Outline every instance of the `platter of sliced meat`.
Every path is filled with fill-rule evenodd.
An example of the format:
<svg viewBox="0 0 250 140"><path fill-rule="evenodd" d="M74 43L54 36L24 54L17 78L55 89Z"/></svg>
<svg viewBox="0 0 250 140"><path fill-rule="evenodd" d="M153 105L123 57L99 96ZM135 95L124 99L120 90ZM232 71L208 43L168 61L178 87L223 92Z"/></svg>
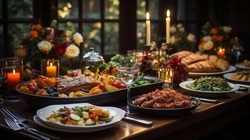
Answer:
<svg viewBox="0 0 250 140"><path fill-rule="evenodd" d="M141 95L135 96L129 99L128 104L129 102L130 107L136 110L140 113L150 115L165 116L180 115L193 113L193 112L201 103L202 102L198 98L192 97L179 93L172 89L168 88L164 88L161 90L158 89Z"/></svg>

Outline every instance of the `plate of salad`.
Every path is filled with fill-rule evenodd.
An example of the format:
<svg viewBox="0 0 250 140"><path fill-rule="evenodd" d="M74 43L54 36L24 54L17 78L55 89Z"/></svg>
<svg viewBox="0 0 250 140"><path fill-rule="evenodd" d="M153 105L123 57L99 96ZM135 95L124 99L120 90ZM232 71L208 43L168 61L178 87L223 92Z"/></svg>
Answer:
<svg viewBox="0 0 250 140"><path fill-rule="evenodd" d="M109 128L113 126L123 118L125 114L125 111L121 109L115 107L101 106L97 106L92 104L86 103L80 103L76 104L71 104L51 105L37 110L36 117L35 121L39 121L39 123L45 125L53 130L64 129L64 131L75 132L90 132L97 131Z"/></svg>
<svg viewBox="0 0 250 140"><path fill-rule="evenodd" d="M204 76L197 79L188 81L186 81L182 82L178 85L182 88L192 92L194 94L201 97L216 97L225 96L226 94L234 92L238 90L239 88L239 86L235 84L228 82L227 81L227 80L221 77L209 76Z"/></svg>

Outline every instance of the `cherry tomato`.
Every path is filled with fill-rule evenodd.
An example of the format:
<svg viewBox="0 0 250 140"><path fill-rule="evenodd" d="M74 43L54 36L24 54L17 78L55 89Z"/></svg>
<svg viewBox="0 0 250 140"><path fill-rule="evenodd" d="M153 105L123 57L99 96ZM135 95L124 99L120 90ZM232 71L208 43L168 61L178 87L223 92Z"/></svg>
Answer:
<svg viewBox="0 0 250 140"><path fill-rule="evenodd" d="M71 76L74 77L78 76L78 73L77 72L73 72L72 71Z"/></svg>
<svg viewBox="0 0 250 140"><path fill-rule="evenodd" d="M34 86L34 84L32 83L28 83L27 85L28 89L30 86Z"/></svg>
<svg viewBox="0 0 250 140"><path fill-rule="evenodd" d="M99 86L100 89L104 89L105 85L102 83L100 83Z"/></svg>
<svg viewBox="0 0 250 140"><path fill-rule="evenodd" d="M120 84L121 84L119 80L115 80L112 85L115 87L120 88Z"/></svg>
<svg viewBox="0 0 250 140"><path fill-rule="evenodd" d="M120 84L120 88L122 88L122 89L127 87L127 85L122 83Z"/></svg>
<svg viewBox="0 0 250 140"><path fill-rule="evenodd" d="M29 86L29 90L34 93L35 93L37 89L36 88L34 85L33 86Z"/></svg>
<svg viewBox="0 0 250 140"><path fill-rule="evenodd" d="M39 78L44 79L48 78L42 75L40 75Z"/></svg>

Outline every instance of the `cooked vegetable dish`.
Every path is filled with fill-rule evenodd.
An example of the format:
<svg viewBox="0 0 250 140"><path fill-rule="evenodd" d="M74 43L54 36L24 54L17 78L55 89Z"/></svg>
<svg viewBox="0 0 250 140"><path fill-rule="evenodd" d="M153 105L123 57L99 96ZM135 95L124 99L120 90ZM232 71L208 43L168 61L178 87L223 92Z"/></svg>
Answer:
<svg viewBox="0 0 250 140"><path fill-rule="evenodd" d="M189 88L193 90L208 91L230 91L232 89L229 84L224 78L211 76L205 76L201 77L195 80L194 81L192 84L186 86Z"/></svg>
<svg viewBox="0 0 250 140"><path fill-rule="evenodd" d="M61 108L57 110L54 110L53 113L48 116L47 115L47 120L53 122L68 125L77 125L84 126L93 125L104 124L109 122L112 121L113 117L115 117L110 114L109 110L106 110L100 107L94 106L82 106L84 107L77 106L70 108L65 106L64 108Z"/></svg>

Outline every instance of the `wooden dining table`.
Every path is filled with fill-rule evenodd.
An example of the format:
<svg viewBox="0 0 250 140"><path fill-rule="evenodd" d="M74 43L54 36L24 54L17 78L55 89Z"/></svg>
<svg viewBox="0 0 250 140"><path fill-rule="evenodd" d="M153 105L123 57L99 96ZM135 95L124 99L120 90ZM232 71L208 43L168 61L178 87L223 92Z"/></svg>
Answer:
<svg viewBox="0 0 250 140"><path fill-rule="evenodd" d="M65 140L90 139L92 140L97 139L107 140L126 139L172 139L196 139L200 138L221 128L239 120L250 114L250 110L249 108L250 102L250 98L249 89L246 88L235 92L226 94L226 95L221 97L217 97L218 102L210 102L202 101L200 105L189 113L178 115L152 115L137 113L139 114L129 115L130 117L138 119L148 120L153 122L153 124L149 126L139 124L125 120L122 120L110 128L94 132L83 133L73 133L61 132L44 128L40 126L35 124L30 124L35 128L40 130L60 137L61 140ZM0 106L11 109L20 115L28 119L33 120L33 116L36 115L37 108L35 108L28 104L20 98L17 100L9 100L3 99ZM0 119L0 133L8 138L31 139L36 138L29 134L24 131L14 131L9 128L4 121L2 113ZM177 86L173 89L183 94L187 94L192 96L193 93ZM126 104L122 103L120 104L112 104L107 106L113 106L121 108Z"/></svg>

